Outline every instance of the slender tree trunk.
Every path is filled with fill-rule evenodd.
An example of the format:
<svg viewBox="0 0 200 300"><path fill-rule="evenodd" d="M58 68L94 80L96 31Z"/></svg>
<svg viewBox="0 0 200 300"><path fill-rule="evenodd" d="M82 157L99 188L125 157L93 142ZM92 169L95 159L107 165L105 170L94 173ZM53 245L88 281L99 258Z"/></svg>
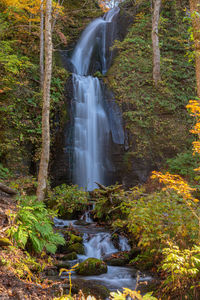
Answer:
<svg viewBox="0 0 200 300"><path fill-rule="evenodd" d="M161 0L155 0L154 3L154 7L152 21L152 37L153 55L153 79L156 87L161 78L160 71L160 51L159 44L158 27L160 16Z"/></svg>
<svg viewBox="0 0 200 300"><path fill-rule="evenodd" d="M192 21L193 31L194 40L195 50L195 56L196 74L197 90L197 94L200 99L200 1L198 0L190 0L190 8Z"/></svg>
<svg viewBox="0 0 200 300"><path fill-rule="evenodd" d="M40 80L41 90L43 90L44 76L44 6L43 1L45 0L41 0L40 15Z"/></svg>
<svg viewBox="0 0 200 300"><path fill-rule="evenodd" d="M37 197L40 202L44 199L45 193L47 186L48 166L49 162L50 144L50 127L49 123L50 105L50 88L51 84L52 66L52 36L51 29L52 7L52 0L46 0L45 28L45 67L44 76L43 95L43 99L42 122L42 151L41 155L39 173L38 180Z"/></svg>

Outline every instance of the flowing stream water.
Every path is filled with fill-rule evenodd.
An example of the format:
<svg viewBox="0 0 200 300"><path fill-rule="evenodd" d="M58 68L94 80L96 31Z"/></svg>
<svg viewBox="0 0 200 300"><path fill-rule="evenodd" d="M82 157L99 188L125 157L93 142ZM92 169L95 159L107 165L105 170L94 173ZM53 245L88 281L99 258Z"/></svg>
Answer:
<svg viewBox="0 0 200 300"><path fill-rule="evenodd" d="M103 228L96 227L92 221L86 226L75 225L77 220L60 220L55 218L54 221L56 227L60 227L69 226L70 224L83 234L83 243L85 250L85 255L78 255L78 261L80 262L90 257L95 258L101 259L109 254L116 253L120 251L128 251L131 249L126 238L122 236L119 236L118 248L115 247L112 241L112 235L107 231ZM75 278L98 282L103 285L107 287L110 291L122 290L123 287L129 288L133 290L135 289L136 283L137 272L134 268L130 267L123 266L108 266L108 270L107 273L100 275L86 276L82 276L73 274L71 279ZM150 276L143 275L140 277L140 281L148 281L152 279ZM76 264L77 260L71 262L72 265Z"/></svg>

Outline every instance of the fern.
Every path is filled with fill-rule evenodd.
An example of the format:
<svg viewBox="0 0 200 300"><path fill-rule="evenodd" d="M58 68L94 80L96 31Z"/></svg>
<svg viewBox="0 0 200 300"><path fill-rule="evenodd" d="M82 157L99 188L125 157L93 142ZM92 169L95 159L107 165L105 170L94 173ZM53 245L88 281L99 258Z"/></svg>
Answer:
<svg viewBox="0 0 200 300"><path fill-rule="evenodd" d="M64 245L65 241L63 237L58 233L54 233L51 218L51 212L47 210L44 203L36 201L36 197L26 197L22 199L18 207L18 211L15 219L15 223L9 231L9 235L15 240L18 246L24 249L27 245L28 241L31 245L31 248L36 252L41 253L44 249L51 253L55 253L58 245Z"/></svg>

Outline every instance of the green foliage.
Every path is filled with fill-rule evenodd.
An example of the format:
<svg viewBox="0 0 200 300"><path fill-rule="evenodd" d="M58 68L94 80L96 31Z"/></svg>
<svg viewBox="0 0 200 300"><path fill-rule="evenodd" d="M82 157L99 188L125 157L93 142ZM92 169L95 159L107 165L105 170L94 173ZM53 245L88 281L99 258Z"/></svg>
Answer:
<svg viewBox="0 0 200 300"><path fill-rule="evenodd" d="M51 217L51 213L47 210L43 202L38 202L35 197L24 197L20 202L16 216L14 216L14 224L9 230L9 235L16 241L17 245L23 249L26 247L30 250L30 248L36 252L41 253L44 249L51 253L55 253L58 245L64 245L65 241L63 237L58 233L54 233L52 225Z"/></svg>
<svg viewBox="0 0 200 300"><path fill-rule="evenodd" d="M200 287L199 283L200 281L200 246L196 245L193 246L192 249L186 249L188 248L182 250L177 246L170 244L168 248L163 249L162 253L164 258L162 262L161 267L167 274L166 278L163 285L164 286L163 291L166 292L173 291L173 293L185 294L189 294L191 293L195 296L198 288Z"/></svg>
<svg viewBox="0 0 200 300"><path fill-rule="evenodd" d="M68 213L72 213L76 211L81 211L83 210L85 205L87 205L88 201L88 193L85 191L78 188L78 186L67 186L66 184L62 184L62 185L56 187L50 192L49 193L49 202L52 202L56 204L54 204L54 208L58 209L58 212L59 216L63 216L63 217Z"/></svg>
<svg viewBox="0 0 200 300"><path fill-rule="evenodd" d="M122 185L117 185L117 184L106 188L108 189L107 190L97 189L93 192L93 198L96 198L94 212L95 213L95 217L104 221L111 222L120 217L123 219L123 217L121 209L121 205L124 200L126 196L126 192L122 189L121 190L121 186Z"/></svg>
<svg viewBox="0 0 200 300"><path fill-rule="evenodd" d="M126 153L129 160L126 164L127 168L131 163L132 156L139 158L145 158L156 163L164 160L169 157L187 149L191 143L189 132L190 122L185 106L190 98L194 96L195 76L194 67L185 55L191 45L188 41L189 37L187 19L184 23L182 20L185 15L184 6L171 1L163 1L162 8L159 34L161 53L161 71L162 81L156 89L152 79L152 45L151 36L152 20L150 12L150 1L138 8L134 23L130 28L128 33L123 42L116 41L115 46L118 50L118 54L105 79L114 92L118 101L122 108L125 125L126 129L130 132L130 151Z"/></svg>
<svg viewBox="0 0 200 300"><path fill-rule="evenodd" d="M3 166L0 162L0 179L5 179L11 176L12 174L8 168L3 167Z"/></svg>
<svg viewBox="0 0 200 300"><path fill-rule="evenodd" d="M112 292L111 294L111 298L109 299L116 300L125 300L130 297L132 298L130 299L141 300L156 300L158 299L152 296L152 292L148 293L143 296L139 293L141 292L131 290L125 287L123 292L116 291L118 292Z"/></svg>
<svg viewBox="0 0 200 300"><path fill-rule="evenodd" d="M184 152L177 154L177 156L173 158L167 160L167 164L168 168L167 168L170 173L177 174L189 177L192 179L193 178L196 176L196 172L193 170L197 167L199 160L199 159L197 155L194 156L192 152L193 151L188 151Z"/></svg>
<svg viewBox="0 0 200 300"><path fill-rule="evenodd" d="M129 200L124 203L124 207L122 207L122 212L125 208L125 211L130 210L127 219L127 226L129 231L134 235L138 242L138 246L144 249L155 249L158 251L164 247L169 240L173 240L182 245L192 244L194 242L198 239L198 221L194 219L192 214L188 209L184 202L176 193L160 192L153 193L148 195L144 195L142 190L134 189L129 199ZM120 226L120 221L115 224Z"/></svg>

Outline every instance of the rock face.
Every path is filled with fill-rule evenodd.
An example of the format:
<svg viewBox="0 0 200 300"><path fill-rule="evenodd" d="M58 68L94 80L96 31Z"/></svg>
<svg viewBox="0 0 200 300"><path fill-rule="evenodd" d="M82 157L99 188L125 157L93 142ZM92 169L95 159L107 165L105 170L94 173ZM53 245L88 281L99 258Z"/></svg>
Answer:
<svg viewBox="0 0 200 300"><path fill-rule="evenodd" d="M58 128L52 153L52 158L50 170L52 181L52 185L55 186L64 183L70 184L72 181L73 157L72 149L73 141L73 117L74 113L73 98L73 93L72 78L70 77L66 83L65 94L65 105L63 105L63 111L67 118L65 124L61 127ZM122 174L121 161L123 160L124 146L124 135L123 128L121 112L115 101L114 96L105 85L102 80L102 89L105 95L105 104L111 129L109 149L105 150L108 152L112 162L107 173L106 178L107 185L113 184L117 181L122 182ZM121 10L119 17L113 22L115 23L108 26L107 30L112 32L117 40L123 40L127 32L129 26L133 21L134 13L131 15L127 13L127 6ZM91 65L89 69L89 73L93 74L98 71L101 71L101 60L98 51L94 51L91 62ZM74 71L68 59L67 56L63 55L64 66L70 71ZM114 49L109 60L108 65L111 65L113 57L117 54ZM109 39L107 45L111 46ZM58 119L62 119L62 116L58 116ZM132 7L132 3L131 5L128 7Z"/></svg>
<svg viewBox="0 0 200 300"><path fill-rule="evenodd" d="M105 273L107 273L107 265L102 261L98 259L94 258L89 258L79 264L78 268L76 269L76 273L80 275L88 276L93 275L99 275Z"/></svg>

